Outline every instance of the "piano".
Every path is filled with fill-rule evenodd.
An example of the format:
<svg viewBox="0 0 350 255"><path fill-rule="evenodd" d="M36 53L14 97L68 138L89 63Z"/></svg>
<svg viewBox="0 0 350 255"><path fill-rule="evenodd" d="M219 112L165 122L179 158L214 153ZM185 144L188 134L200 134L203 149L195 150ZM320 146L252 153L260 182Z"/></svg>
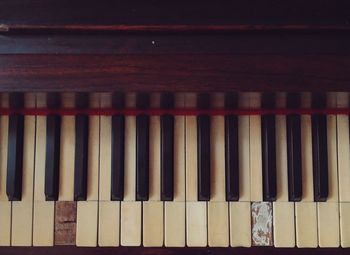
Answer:
<svg viewBox="0 0 350 255"><path fill-rule="evenodd" d="M182 1L148 1L30 0L25 2L4 0L0 2L0 254L217 254L348 254L350 245L350 141L349 137L350 63L350 2L345 0L310 0Z"/></svg>

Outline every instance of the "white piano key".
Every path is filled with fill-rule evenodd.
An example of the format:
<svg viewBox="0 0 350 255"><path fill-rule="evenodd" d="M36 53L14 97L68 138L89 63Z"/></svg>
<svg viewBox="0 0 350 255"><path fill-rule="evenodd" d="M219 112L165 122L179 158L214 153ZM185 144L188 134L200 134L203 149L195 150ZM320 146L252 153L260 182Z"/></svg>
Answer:
<svg viewBox="0 0 350 255"><path fill-rule="evenodd" d="M159 247L163 246L163 235L164 237L163 228L164 230L163 223L163 201L144 201L143 204L143 247Z"/></svg>
<svg viewBox="0 0 350 255"><path fill-rule="evenodd" d="M315 248L318 246L317 227L317 222L316 203L312 202L299 202L295 204L296 226L296 241L297 247L302 248Z"/></svg>
<svg viewBox="0 0 350 255"><path fill-rule="evenodd" d="M349 154L350 156L349 123L349 115L342 115L338 114L337 117L337 143L338 159L339 191L339 202L350 202L350 159ZM349 107L349 94L345 92L337 93L337 107L342 108Z"/></svg>
<svg viewBox="0 0 350 255"><path fill-rule="evenodd" d="M111 140L112 140L112 116L100 116L100 160L99 183L99 201L110 201L111 197L111 159L112 153L111 148L112 144ZM101 108L112 108L112 93L101 93Z"/></svg>
<svg viewBox="0 0 350 255"><path fill-rule="evenodd" d="M45 201L44 186L45 188L45 175L46 141L46 116L37 116L36 119L35 165L34 190L34 197L33 220L33 246L53 246L54 228L54 217L55 201ZM46 93L37 93L37 108L46 108Z"/></svg>
<svg viewBox="0 0 350 255"><path fill-rule="evenodd" d="M339 236L340 238L339 225L339 207L338 202L328 202L323 203L321 202L317 203L318 209L317 207L318 217L318 243L320 247L339 247L340 243Z"/></svg>
<svg viewBox="0 0 350 255"><path fill-rule="evenodd" d="M100 136L100 116L89 116L88 154L88 167L87 172L88 170L87 181L87 201L98 201L99 181L99 148L100 140L99 142ZM96 109L100 109L100 93L91 93L89 96L89 107Z"/></svg>
<svg viewBox="0 0 350 255"><path fill-rule="evenodd" d="M11 237L11 202L7 200L6 189L6 183L7 163L8 129L8 116L0 116L0 177L0 236L0 246L9 246ZM0 103L1 107L6 108L8 107L8 94L2 93L0 96Z"/></svg>
<svg viewBox="0 0 350 255"><path fill-rule="evenodd" d="M165 226L164 230L165 238L164 243L166 247L185 247L186 243L185 236L186 228L186 224L185 202L170 201L172 202L165 202Z"/></svg>
<svg viewBox="0 0 350 255"><path fill-rule="evenodd" d="M184 151L186 141L185 140L185 116L175 116L174 119L174 201L181 202L185 202L185 194L186 186L185 177L186 173L185 168L185 149ZM185 96L183 93L175 94L175 106L178 108L183 108L185 105Z"/></svg>
<svg viewBox="0 0 350 255"><path fill-rule="evenodd" d="M350 247L350 216L349 218L350 212L350 203L346 202L341 202L339 203L340 217L340 231L341 247L346 248Z"/></svg>
<svg viewBox="0 0 350 255"><path fill-rule="evenodd" d="M251 198L250 173L250 135L249 122L250 116L238 116L238 137L239 159L239 201L250 202ZM249 108L250 106L249 97L249 93L240 93L239 96L239 108Z"/></svg>
<svg viewBox="0 0 350 255"><path fill-rule="evenodd" d="M7 201L0 201L0 246L10 246L11 236L11 202Z"/></svg>
<svg viewBox="0 0 350 255"><path fill-rule="evenodd" d="M337 159L338 161L337 154L337 124L336 115L327 115L327 138L328 160L328 174L329 192L327 202L339 202L338 189L338 164ZM328 107L335 108L336 106L336 93L329 93L327 97Z"/></svg>
<svg viewBox="0 0 350 255"><path fill-rule="evenodd" d="M124 190L124 201L121 202L121 220L120 224L121 228L121 245L126 246L137 246L141 245L142 239L141 240L142 232L142 202L135 201L135 197L136 191L135 187L136 173L136 116L126 116L125 121L125 155ZM131 108L135 106L136 98L134 93L126 94L126 106Z"/></svg>
<svg viewBox="0 0 350 255"><path fill-rule="evenodd" d="M186 234L187 241L186 239L187 246L192 247L207 247L207 202L186 202L186 230L187 236Z"/></svg>
<svg viewBox="0 0 350 255"><path fill-rule="evenodd" d="M8 201L8 199L6 193L6 187L7 167L7 160L8 152L7 154L8 146L8 133L9 117L6 115L2 115L4 116L0 116L0 170L0 201ZM0 104L2 108L8 108L9 106L9 101L8 94L6 93L1 93L0 96Z"/></svg>
<svg viewBox="0 0 350 255"><path fill-rule="evenodd" d="M250 202L230 202L230 243L231 247L251 247L251 209Z"/></svg>
<svg viewBox="0 0 350 255"><path fill-rule="evenodd" d="M55 207L55 201L40 201L34 201L33 216L33 246L54 246L54 229Z"/></svg>
<svg viewBox="0 0 350 255"><path fill-rule="evenodd" d="M186 154L186 201L197 201L198 197L197 190L197 171L198 166L197 161L197 123L196 116L186 116L186 125L185 129L186 135L186 150L185 148ZM196 94L185 94L185 106L188 108L192 108L196 107Z"/></svg>
<svg viewBox="0 0 350 255"><path fill-rule="evenodd" d="M114 201L99 201L99 210L98 214L99 220L98 239L98 243L100 247L112 247L119 246L120 232L120 202Z"/></svg>
<svg viewBox="0 0 350 255"><path fill-rule="evenodd" d="M34 176L34 162L35 140L35 129L36 127L35 116L24 116L24 127L23 150L23 166L22 189L22 201L12 201L12 214L11 237L11 246L32 246L32 226L33 200L34 182L33 184ZM25 95L25 107L30 108L35 108L35 94L29 93Z"/></svg>
<svg viewBox="0 0 350 255"><path fill-rule="evenodd" d="M291 248L295 246L295 229L294 202L273 202L273 223L274 245L276 247L291 247Z"/></svg>
<svg viewBox="0 0 350 255"><path fill-rule="evenodd" d="M163 221L163 202L160 202L160 160L160 116L150 116L149 137L150 144L149 145L149 201L143 201L143 246L148 247L162 247L164 238L163 228L164 230ZM160 93L152 93L150 99L151 108L160 108Z"/></svg>
<svg viewBox="0 0 350 255"><path fill-rule="evenodd" d="M286 115L277 115L276 118L276 171L277 191L277 195L276 202L288 202L288 171L287 148L287 142L286 119ZM286 97L285 93L277 93L276 100L276 106L282 109L286 107ZM294 218L294 212L293 215Z"/></svg>
<svg viewBox="0 0 350 255"><path fill-rule="evenodd" d="M228 206L228 202L221 202L210 201L208 204L208 243L209 247L228 247L230 242L229 237L229 219L228 214L229 210Z"/></svg>
<svg viewBox="0 0 350 255"><path fill-rule="evenodd" d="M140 246L141 244L142 224L141 220L142 216L141 214L142 210L142 202L134 201L125 201L121 203L121 246Z"/></svg>
<svg viewBox="0 0 350 255"><path fill-rule="evenodd" d="M185 247L186 243L185 237L186 229L185 218L186 214L185 207L185 136L185 116L175 116L174 119L174 186L174 201L168 201L164 203L164 245L167 247ZM178 108L184 108L184 94L175 94L175 106Z"/></svg>
<svg viewBox="0 0 350 255"><path fill-rule="evenodd" d="M250 185L251 189L251 201L255 201L257 202L262 201L263 196L262 183L262 162L261 127L261 116L257 116L251 115L250 118L250 128L249 126L250 135L249 133L250 138L249 142L250 146L250 175L251 181ZM261 105L261 98L259 93L250 93L250 108L259 108Z"/></svg>
<svg viewBox="0 0 350 255"><path fill-rule="evenodd" d="M97 246L97 235L98 229L97 231L98 211L98 201L77 201L77 214L76 237L76 245L78 246L93 247Z"/></svg>
<svg viewBox="0 0 350 255"><path fill-rule="evenodd" d="M77 201L77 215L76 238L76 245L79 246L93 247L97 246L98 218L98 210L99 168L100 121L100 116L89 116L88 148L87 190L87 201ZM89 107L97 109L100 108L100 93L91 93L89 96Z"/></svg>
<svg viewBox="0 0 350 255"><path fill-rule="evenodd" d="M61 125L60 148L60 157L59 180L59 201L74 201L74 175L75 135L75 116L61 116ZM63 108L73 108L75 105L75 93L61 93L62 105Z"/></svg>
<svg viewBox="0 0 350 255"><path fill-rule="evenodd" d="M120 232L120 201L110 201L111 197L111 159L112 153L111 149L112 143L111 144L112 136L112 116L100 116L100 160L99 164L100 168L99 175L99 207L98 216L99 220L98 235L98 245L104 247L108 247L119 246ZM112 108L112 93L101 93L101 108Z"/></svg>
<svg viewBox="0 0 350 255"><path fill-rule="evenodd" d="M136 175L136 116L126 116L125 119L125 156L124 179L124 201L135 201L136 183L135 185ZM126 106L130 108L134 108L136 104L136 93L130 93L126 95Z"/></svg>
<svg viewBox="0 0 350 255"><path fill-rule="evenodd" d="M302 202L311 202L314 200L313 187L313 176L312 153L312 142L311 119L311 115L301 115L301 150L302 156L302 191L303 193L302 198ZM302 93L301 103L303 108L307 108L311 107L311 93Z"/></svg>
<svg viewBox="0 0 350 255"><path fill-rule="evenodd" d="M211 176L210 180L211 184L211 192L210 201L215 201L226 202L225 194L226 196L225 187L226 189L225 180L225 121L224 116L211 116L210 142L211 150L211 161L210 159L211 167ZM224 93L215 93L212 97L212 108L224 108Z"/></svg>

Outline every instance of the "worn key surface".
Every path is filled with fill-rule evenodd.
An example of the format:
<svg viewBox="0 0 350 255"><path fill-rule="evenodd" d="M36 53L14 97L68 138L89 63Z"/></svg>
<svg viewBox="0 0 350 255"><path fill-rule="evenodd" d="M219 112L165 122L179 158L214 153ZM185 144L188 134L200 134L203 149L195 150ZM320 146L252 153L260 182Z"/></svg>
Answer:
<svg viewBox="0 0 350 255"><path fill-rule="evenodd" d="M76 233L76 215L77 211L76 202L70 201L60 201L56 202L55 209L55 228L54 241L55 245L75 245Z"/></svg>

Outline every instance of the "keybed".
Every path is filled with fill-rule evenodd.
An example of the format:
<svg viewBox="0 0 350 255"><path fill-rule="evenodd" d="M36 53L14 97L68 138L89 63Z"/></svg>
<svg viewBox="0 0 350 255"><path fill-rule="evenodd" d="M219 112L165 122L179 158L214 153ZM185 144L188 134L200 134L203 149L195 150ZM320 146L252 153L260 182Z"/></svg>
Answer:
<svg viewBox="0 0 350 255"><path fill-rule="evenodd" d="M120 114L64 116L54 115L26 115L22 114L0 115L0 246L50 246L62 244L93 247L106 246L185 247L271 246L280 247L348 247L350 243L348 215L349 211L349 158L345 153L350 151L349 132L349 117L345 114L280 114L212 116L208 114L196 116L163 114L159 116L142 113L133 116ZM247 93L180 94L160 93L143 94L129 93L53 94L49 93L1 94L1 107L18 106L23 97L23 107L32 109L49 108L135 109L204 109L273 109L304 108L331 109L348 107L348 93L277 93L273 94L245 92ZM15 143L14 137L23 138L23 149ZM17 154L10 154L8 148L12 142L12 150ZM22 155L15 160L14 155Z"/></svg>

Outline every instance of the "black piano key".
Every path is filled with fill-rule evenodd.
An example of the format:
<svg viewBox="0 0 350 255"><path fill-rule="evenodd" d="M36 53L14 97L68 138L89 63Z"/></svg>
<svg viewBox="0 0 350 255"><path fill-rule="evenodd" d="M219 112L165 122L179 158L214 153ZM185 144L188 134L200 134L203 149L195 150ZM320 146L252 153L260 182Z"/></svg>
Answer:
<svg viewBox="0 0 350 255"><path fill-rule="evenodd" d="M136 117L136 201L147 201L149 198L149 115L141 114ZM149 105L149 98L147 94L140 94L137 98L137 107L141 109L146 109Z"/></svg>
<svg viewBox="0 0 350 255"><path fill-rule="evenodd" d="M277 193L276 194L277 189L276 178L276 151L275 128L275 115L266 115L262 117L262 159L263 181L263 201L275 201Z"/></svg>
<svg viewBox="0 0 350 255"><path fill-rule="evenodd" d="M234 115L226 115L225 118L225 170L226 192L226 201L239 201L239 162L238 139L238 116ZM232 94L227 94L225 100L225 104L226 108L230 109L237 108L237 100L236 95Z"/></svg>
<svg viewBox="0 0 350 255"><path fill-rule="evenodd" d="M24 116L17 114L12 114L9 116L8 139L8 147L7 170L7 176L6 191L9 201L20 201L22 196L22 179L23 167L22 169L23 161L23 149L24 127ZM10 96L10 108L15 108L19 109L23 107L24 101L23 94L17 93L11 93Z"/></svg>
<svg viewBox="0 0 350 255"><path fill-rule="evenodd" d="M165 114L160 117L161 133L161 201L172 201L174 197L174 116L167 114ZM173 108L174 104L174 99L173 94L169 93L162 94L161 108L166 109Z"/></svg>
<svg viewBox="0 0 350 255"><path fill-rule="evenodd" d="M60 138L61 120L61 116L57 115L48 115L46 119L46 144L45 167L45 185L44 189L45 197L47 201L54 201L58 200L59 186L59 171L60 149ZM60 107L59 94L55 93L48 93L47 96L47 107L51 109Z"/></svg>
<svg viewBox="0 0 350 255"><path fill-rule="evenodd" d="M323 114L315 114L311 116L312 126L312 145L313 167L314 193L314 201L318 202L322 202L327 200L328 194L328 160L327 137L327 116ZM313 97L313 101L312 106L315 108L321 108L326 106L326 99L325 94L314 94Z"/></svg>
<svg viewBox="0 0 350 255"><path fill-rule="evenodd" d="M314 186L314 200L317 202L323 202L327 200L328 194L328 173L327 140L327 119L326 115L312 115L312 146L313 164Z"/></svg>
<svg viewBox="0 0 350 255"><path fill-rule="evenodd" d="M271 114L261 116L261 121L262 143L262 160L263 182L263 201L275 201L277 194L276 171L276 144L275 121L275 116ZM272 108L275 103L273 94L264 94L263 99L262 106L265 108Z"/></svg>
<svg viewBox="0 0 350 255"><path fill-rule="evenodd" d="M300 115L296 114L286 115L287 141L287 158L288 180L288 192L289 200L294 202L301 201L302 197L302 175L301 142L301 119ZM294 93L289 93L287 96L287 108L293 109L300 108L300 94Z"/></svg>
<svg viewBox="0 0 350 255"><path fill-rule="evenodd" d="M302 181L301 146L301 120L300 115L288 115L286 120L287 122L287 162L288 172L288 189L289 201L295 201L293 202L301 201L302 195Z"/></svg>
<svg viewBox="0 0 350 255"><path fill-rule="evenodd" d="M124 148L125 140L125 118L122 114L112 115L112 136L111 151L112 155L111 160L111 200L122 201L124 197L124 157L125 153ZM124 107L124 93L114 93L112 96L112 106L116 109L120 109Z"/></svg>
<svg viewBox="0 0 350 255"><path fill-rule="evenodd" d="M61 117L57 115L47 115L46 132L46 148L45 171L45 196L47 201L54 201L58 200L59 186L59 171L60 149L60 133Z"/></svg>
<svg viewBox="0 0 350 255"><path fill-rule="evenodd" d="M88 147L89 117L83 114L79 114L75 116L75 153L74 176L74 201L82 201L86 200L87 196L87 188L88 152ZM76 95L76 107L81 108L88 107L88 94L82 93Z"/></svg>
<svg viewBox="0 0 350 255"><path fill-rule="evenodd" d="M198 115L197 118L197 136L198 150L197 154L198 166L198 201L210 201L210 116L206 115ZM210 103L209 95L203 94L198 97L198 107L202 109L209 107Z"/></svg>

